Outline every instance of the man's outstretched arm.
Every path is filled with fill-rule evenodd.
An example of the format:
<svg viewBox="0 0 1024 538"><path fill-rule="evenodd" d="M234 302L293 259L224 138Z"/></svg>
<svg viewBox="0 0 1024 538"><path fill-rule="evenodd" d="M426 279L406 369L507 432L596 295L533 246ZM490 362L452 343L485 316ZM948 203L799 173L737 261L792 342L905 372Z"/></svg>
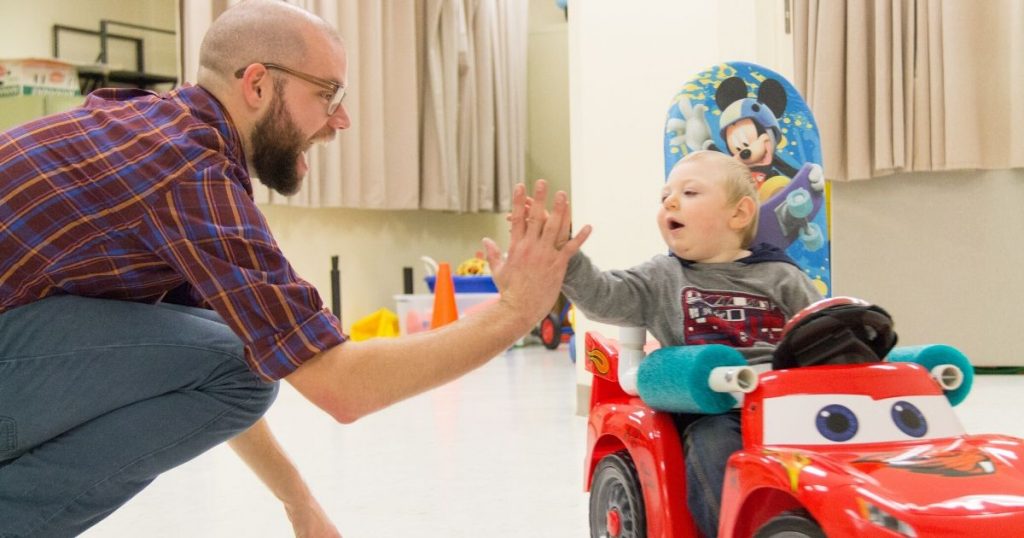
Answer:
<svg viewBox="0 0 1024 538"><path fill-rule="evenodd" d="M569 219L569 205L565 193L557 192L550 215L546 207L546 182L537 181L533 198L526 197L525 186L519 185L514 190L509 249L505 260L493 241L485 240L489 262L501 295L497 303L471 316L435 330L399 338L344 343L322 352L285 378L307 398L341 422L346 423L462 376L501 353L532 328L548 311L557 298L569 258L576 253L589 234L589 225L573 238L566 241Z"/></svg>

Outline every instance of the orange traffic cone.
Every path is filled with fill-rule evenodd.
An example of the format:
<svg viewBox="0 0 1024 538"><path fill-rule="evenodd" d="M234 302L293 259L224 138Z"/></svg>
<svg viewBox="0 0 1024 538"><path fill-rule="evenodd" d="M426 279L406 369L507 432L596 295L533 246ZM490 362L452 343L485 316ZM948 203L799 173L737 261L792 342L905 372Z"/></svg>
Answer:
<svg viewBox="0 0 1024 538"><path fill-rule="evenodd" d="M458 319L458 314L454 290L454 285L451 273L450 265L447 263L440 263L438 269L435 281L434 293L435 293L431 325L431 329L437 328L455 321Z"/></svg>

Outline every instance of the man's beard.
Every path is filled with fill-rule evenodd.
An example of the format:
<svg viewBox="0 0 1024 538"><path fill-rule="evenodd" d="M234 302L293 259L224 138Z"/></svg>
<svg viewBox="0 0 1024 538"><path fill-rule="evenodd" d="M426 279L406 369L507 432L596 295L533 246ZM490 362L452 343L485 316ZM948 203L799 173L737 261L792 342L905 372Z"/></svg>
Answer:
<svg viewBox="0 0 1024 538"><path fill-rule="evenodd" d="M297 164L305 142L300 132L285 109L282 87L275 83L274 88L275 93L273 106L254 126L252 137L253 156L251 161L259 181L269 188L285 196L290 196L298 191L302 179L297 170Z"/></svg>

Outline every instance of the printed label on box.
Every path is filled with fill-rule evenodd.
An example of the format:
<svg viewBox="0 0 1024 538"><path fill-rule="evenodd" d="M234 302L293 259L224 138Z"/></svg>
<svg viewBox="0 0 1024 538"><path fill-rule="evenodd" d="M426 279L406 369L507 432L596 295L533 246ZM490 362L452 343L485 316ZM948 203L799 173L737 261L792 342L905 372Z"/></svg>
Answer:
<svg viewBox="0 0 1024 538"><path fill-rule="evenodd" d="M27 95L48 95L71 96L77 96L81 93L76 89L55 88L26 85L0 85L0 97L7 97Z"/></svg>
<svg viewBox="0 0 1024 538"><path fill-rule="evenodd" d="M0 85L18 85L35 88L50 88L63 90L78 91L79 82L76 68L69 63L48 59L0 59ZM37 92L25 94L41 94ZM70 95L65 92L60 95Z"/></svg>

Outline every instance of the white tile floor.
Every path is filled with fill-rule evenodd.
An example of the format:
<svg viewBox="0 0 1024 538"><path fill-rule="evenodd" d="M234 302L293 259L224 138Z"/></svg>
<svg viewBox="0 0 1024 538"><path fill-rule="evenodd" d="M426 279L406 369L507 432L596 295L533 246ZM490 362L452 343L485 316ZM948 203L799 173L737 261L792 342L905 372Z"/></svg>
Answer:
<svg viewBox="0 0 1024 538"><path fill-rule="evenodd" d="M458 381L347 426L336 425L284 384L277 402L268 415L271 424L346 538L474 537L499 538L519 536L566 538L587 536L587 497L582 491L582 467L585 444L585 420L575 414L575 374L564 347L552 352L537 346L512 351ZM86 533L85 537L288 537L291 530L280 506L225 445L163 476L115 514ZM957 410L968 432L999 432L1024 437L1024 376L978 376L974 391Z"/></svg>
<svg viewBox="0 0 1024 538"><path fill-rule="evenodd" d="M513 350L457 381L343 427L309 404L285 382L267 419L345 538L453 537L496 538L526 535L559 538L587 535L586 497L582 489L586 420L575 414L576 377L565 346L556 351L533 346ZM221 446L162 476L137 497L82 536L94 538L115 537L288 537L291 529L279 504L226 446Z"/></svg>

